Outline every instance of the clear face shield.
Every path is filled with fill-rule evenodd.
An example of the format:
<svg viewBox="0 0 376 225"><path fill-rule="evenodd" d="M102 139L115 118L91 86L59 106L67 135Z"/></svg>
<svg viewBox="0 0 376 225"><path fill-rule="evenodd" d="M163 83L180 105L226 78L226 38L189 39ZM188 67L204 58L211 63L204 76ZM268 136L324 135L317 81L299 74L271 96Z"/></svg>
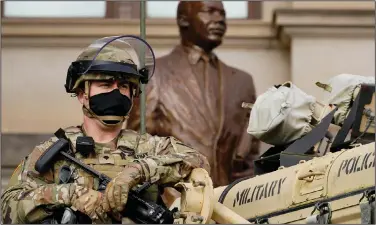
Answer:
<svg viewBox="0 0 376 225"><path fill-rule="evenodd" d="M106 37L96 40L86 48L84 52L81 53L75 62L73 62L70 68L71 76L68 74L66 87L67 92L75 90L83 81L92 80L104 80L117 79L126 80L134 84L137 88L140 82L143 83L147 83L154 73L155 67L155 55L150 45L144 40L136 36L128 35L116 36Z"/></svg>
<svg viewBox="0 0 376 225"><path fill-rule="evenodd" d="M89 116L97 118L107 125L110 123L115 124L122 122L128 115L132 107L132 101L121 95L120 90L119 83L125 83L129 84L130 98L140 95L139 83L146 84L153 74L155 69L155 58L153 50L147 42L138 37L129 35L119 36L106 37L96 40L85 49L71 65L68 71L67 81L65 86L68 93L75 93L78 88L85 88L85 93L89 98L89 107L84 107L84 113ZM91 96L89 92L91 83L96 81L103 82L116 81L119 88L107 93L107 92Z"/></svg>

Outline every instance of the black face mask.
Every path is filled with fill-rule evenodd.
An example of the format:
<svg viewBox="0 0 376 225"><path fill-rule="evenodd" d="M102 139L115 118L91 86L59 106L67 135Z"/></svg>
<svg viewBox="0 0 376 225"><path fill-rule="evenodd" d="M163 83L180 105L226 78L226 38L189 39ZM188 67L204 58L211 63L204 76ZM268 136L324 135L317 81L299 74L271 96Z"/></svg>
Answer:
<svg viewBox="0 0 376 225"><path fill-rule="evenodd" d="M112 91L107 93L103 93L92 96L89 98L89 102L90 108L96 115L101 116L124 116L128 115L132 105L132 103L131 99L124 95L120 93L119 89L115 89Z"/></svg>

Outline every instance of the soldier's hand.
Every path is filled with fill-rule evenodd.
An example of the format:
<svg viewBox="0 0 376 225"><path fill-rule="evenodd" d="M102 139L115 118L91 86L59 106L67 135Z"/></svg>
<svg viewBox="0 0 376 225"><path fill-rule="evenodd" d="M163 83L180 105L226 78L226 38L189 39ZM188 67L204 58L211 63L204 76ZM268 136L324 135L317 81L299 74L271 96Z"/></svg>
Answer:
<svg viewBox="0 0 376 225"><path fill-rule="evenodd" d="M133 163L126 166L123 171L118 174L107 186L105 193L105 198L103 204L105 211L113 213L111 214L119 219L121 213L124 209L124 207L128 199L128 194L131 189L136 185L145 180L145 177L142 172L142 167L137 163Z"/></svg>
<svg viewBox="0 0 376 225"><path fill-rule="evenodd" d="M90 217L93 222L96 223L101 223L105 222L109 220L109 218L104 210L102 203L104 199L102 193L89 188L76 185L71 203L74 208Z"/></svg>

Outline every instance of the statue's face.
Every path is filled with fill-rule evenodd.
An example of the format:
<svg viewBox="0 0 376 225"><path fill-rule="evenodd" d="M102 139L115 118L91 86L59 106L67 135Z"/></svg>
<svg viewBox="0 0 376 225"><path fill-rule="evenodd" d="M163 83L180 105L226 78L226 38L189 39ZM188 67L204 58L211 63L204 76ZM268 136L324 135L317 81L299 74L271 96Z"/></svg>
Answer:
<svg viewBox="0 0 376 225"><path fill-rule="evenodd" d="M217 46L221 43L223 38L226 31L226 22L225 11L222 2L218 1L205 1L201 2L197 2L193 6L192 14L190 16L190 31L195 33L197 35L196 38L197 41Z"/></svg>

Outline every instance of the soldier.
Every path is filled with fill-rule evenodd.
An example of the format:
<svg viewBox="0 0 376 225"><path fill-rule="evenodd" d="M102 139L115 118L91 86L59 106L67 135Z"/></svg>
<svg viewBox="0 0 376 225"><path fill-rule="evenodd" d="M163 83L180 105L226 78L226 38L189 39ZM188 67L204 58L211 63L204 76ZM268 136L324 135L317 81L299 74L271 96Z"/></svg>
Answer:
<svg viewBox="0 0 376 225"><path fill-rule="evenodd" d="M147 102L146 115L146 124L147 130L150 134L162 136L174 136L204 154L210 162L212 178L215 186L227 185L232 181L239 178L253 175L253 160L258 156L260 142L246 132L248 121L247 115L249 111L242 108L242 102L255 103L256 93L252 76L243 71L227 65L214 54L213 50L221 45L226 29L226 20L225 11L221 1L181 1L178 6L177 13L177 22L180 31L181 43L174 48L171 53L156 60L156 71L153 78L146 87ZM139 110L133 110L127 123L129 129L138 129L140 122ZM134 108L139 109L139 103L135 100Z"/></svg>
<svg viewBox="0 0 376 225"><path fill-rule="evenodd" d="M1 196L2 204L2 223L39 223L54 214L54 210L64 207L69 207L88 216L93 223L109 223L121 220L120 212L124 209L129 190L139 184L146 182L152 182L153 186L178 182L187 177L192 169L200 167L210 171L209 164L205 157L172 137L164 137L152 136L148 134L140 135L134 131L122 129L123 123L127 118L133 103L133 98L139 94L139 84L144 75L137 66L139 59L140 43L146 43L137 38L117 37L104 38L96 41L81 53L75 62L71 64L67 76L66 91L76 95L83 109L83 123L79 126L75 126L64 129L66 136L70 142L74 157L113 179L107 186L104 193L98 191L98 180L77 166L61 158L45 173L38 173L35 168L35 163L44 152L59 139L54 137L36 147L19 165L12 176L8 187ZM95 143L94 151L85 154L77 150L75 144L78 137L92 137ZM72 182L62 183L59 179L59 174L64 165L72 170L70 178ZM149 47L144 44L144 50Z"/></svg>

